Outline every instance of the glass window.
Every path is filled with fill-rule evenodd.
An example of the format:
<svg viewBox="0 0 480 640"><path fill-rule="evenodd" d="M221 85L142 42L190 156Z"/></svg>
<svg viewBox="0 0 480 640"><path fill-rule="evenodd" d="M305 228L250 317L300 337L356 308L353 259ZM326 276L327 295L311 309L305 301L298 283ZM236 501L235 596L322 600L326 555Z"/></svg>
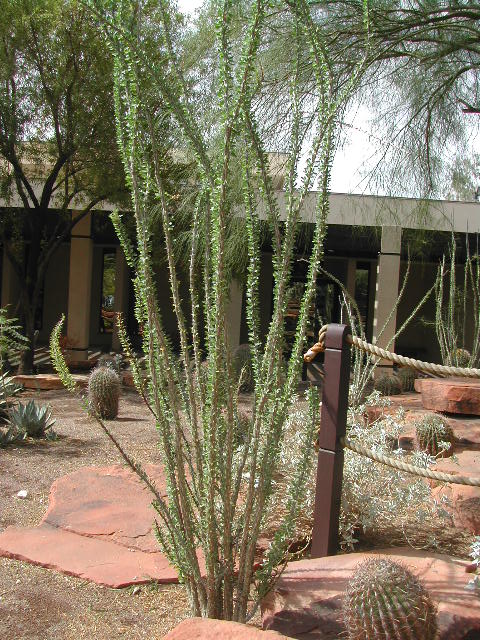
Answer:
<svg viewBox="0 0 480 640"><path fill-rule="evenodd" d="M100 319L99 328L100 333L112 333L114 325L114 305L115 283L115 273L116 253L115 249L104 249L103 256L102 270L101 291Z"/></svg>

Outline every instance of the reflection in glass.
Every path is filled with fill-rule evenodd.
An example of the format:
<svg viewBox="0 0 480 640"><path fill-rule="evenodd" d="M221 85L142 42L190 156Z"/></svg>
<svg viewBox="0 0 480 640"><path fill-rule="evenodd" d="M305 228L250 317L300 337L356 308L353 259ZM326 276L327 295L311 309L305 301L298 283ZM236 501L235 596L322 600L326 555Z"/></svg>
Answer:
<svg viewBox="0 0 480 640"><path fill-rule="evenodd" d="M100 319L100 325L99 329L100 333L112 333L114 325L114 305L115 283L115 271L116 253L114 249L105 249L103 253L102 278L101 298Z"/></svg>

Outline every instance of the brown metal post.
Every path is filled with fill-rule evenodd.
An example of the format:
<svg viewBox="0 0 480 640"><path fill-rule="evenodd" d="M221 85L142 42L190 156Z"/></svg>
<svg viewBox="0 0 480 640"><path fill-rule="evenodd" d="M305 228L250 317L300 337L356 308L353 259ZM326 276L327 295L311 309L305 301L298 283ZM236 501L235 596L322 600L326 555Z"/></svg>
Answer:
<svg viewBox="0 0 480 640"><path fill-rule="evenodd" d="M347 325L330 324L327 329L325 340L324 377L320 429L318 443L319 447L311 554L312 558L336 554L338 547L338 537L344 454L341 438L345 437L348 402L350 367L350 347L345 336L352 332Z"/></svg>

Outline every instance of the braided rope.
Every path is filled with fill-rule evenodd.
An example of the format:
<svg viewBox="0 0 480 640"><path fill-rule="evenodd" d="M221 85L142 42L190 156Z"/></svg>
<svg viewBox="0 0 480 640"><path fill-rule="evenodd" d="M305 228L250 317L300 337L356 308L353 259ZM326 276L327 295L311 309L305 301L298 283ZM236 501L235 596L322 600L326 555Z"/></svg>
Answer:
<svg viewBox="0 0 480 640"><path fill-rule="evenodd" d="M446 376L452 376L472 378L480 378L480 369L456 367L425 362L396 354L369 343L356 336L348 335L346 339L353 346L379 358L391 361L402 366L406 366L441 377ZM310 348L304 356L305 362L311 362L316 356L319 353L325 349L325 337L328 325L324 325L319 331L318 342Z"/></svg>
<svg viewBox="0 0 480 640"><path fill-rule="evenodd" d="M357 443L354 443L346 438L342 438L342 444L347 448L356 453L364 456L370 459L380 463L414 475L436 480L441 482L480 487L480 478L474 478L439 472L406 463L396 458L389 457L377 452L375 452Z"/></svg>

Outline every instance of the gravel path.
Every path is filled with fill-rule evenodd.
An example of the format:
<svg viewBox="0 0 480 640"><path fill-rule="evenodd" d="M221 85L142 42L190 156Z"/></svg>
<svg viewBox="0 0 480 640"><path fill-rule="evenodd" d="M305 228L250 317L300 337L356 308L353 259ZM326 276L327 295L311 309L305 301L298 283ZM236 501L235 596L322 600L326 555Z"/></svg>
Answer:
<svg viewBox="0 0 480 640"><path fill-rule="evenodd" d="M144 638L159 639L168 631L189 615L185 590L179 585L157 586L143 586L139 589L112 590L26 563L0 558L0 636L6 640L83 640L112 640L122 638L133 640ZM50 487L54 480L83 466L104 465L121 462L119 455L93 421L83 414L77 401L65 391L25 392L21 398L34 397L39 403L51 405L56 422L54 428L59 436L59 440L31 442L0 449L0 532L10 525L21 526L33 526L39 523L47 508ZM159 462L155 427L150 415L135 391L126 391L122 397L119 418L110 425L117 438L136 459L143 462ZM17 498L17 494L23 488L29 493L26 499Z"/></svg>

